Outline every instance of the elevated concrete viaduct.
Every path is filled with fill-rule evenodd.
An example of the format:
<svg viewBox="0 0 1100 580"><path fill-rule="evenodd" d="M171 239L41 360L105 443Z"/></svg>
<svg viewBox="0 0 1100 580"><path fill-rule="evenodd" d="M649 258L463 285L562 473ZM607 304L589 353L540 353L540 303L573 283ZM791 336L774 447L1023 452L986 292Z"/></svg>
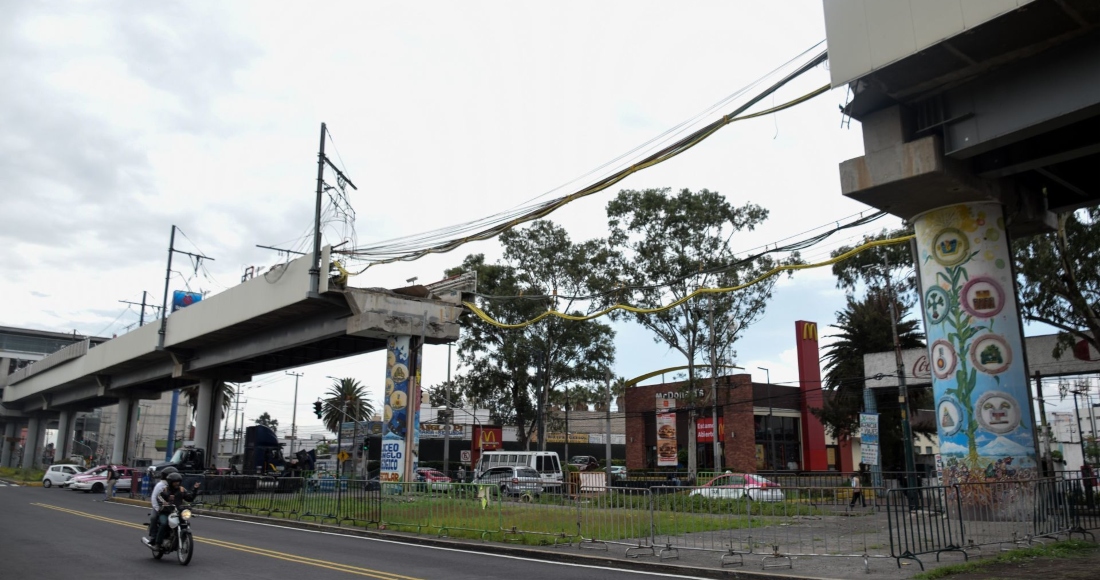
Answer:
<svg viewBox="0 0 1100 580"><path fill-rule="evenodd" d="M415 345L447 343L458 339L462 294L474 290L475 279L472 274L436 284L394 290L346 287L346 277L331 268L330 250L326 247L321 257L323 275L316 293L310 292L310 257L306 256L270 269L264 274L169 315L162 323L156 322L100 344L87 340L70 345L0 379L2 406L0 421L5 423L5 435L10 436L19 420L29 424L28 449L38 449L44 420L58 420L59 441L69 441L73 412L119 403L119 435L114 439L113 461L128 461L138 399L158 397L161 392L198 385L195 444L214 450L220 425L220 381L247 381L258 375L385 349L391 339L405 337ZM23 464L29 467L35 454L26 453ZM4 454L10 453L10 443L5 443Z"/></svg>

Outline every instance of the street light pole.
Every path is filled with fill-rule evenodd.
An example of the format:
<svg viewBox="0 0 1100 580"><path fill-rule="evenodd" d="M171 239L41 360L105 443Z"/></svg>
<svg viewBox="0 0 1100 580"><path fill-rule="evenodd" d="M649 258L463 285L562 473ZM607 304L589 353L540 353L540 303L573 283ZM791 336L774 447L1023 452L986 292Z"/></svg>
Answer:
<svg viewBox="0 0 1100 580"><path fill-rule="evenodd" d="M769 463L772 469L776 469L775 460L774 435L772 429L773 407L771 396L770 370L763 367L756 367L766 372L766 378L767 386L766 397L768 401L768 413L765 430L768 437L769 449Z"/></svg>
<svg viewBox="0 0 1100 580"><path fill-rule="evenodd" d="M447 419L444 424L444 474L449 475L449 456L450 426L452 422L451 413L447 413ZM445 399L449 401L450 397L451 367L451 357L452 343L448 343L447 372L446 382L444 387L445 391ZM446 403L448 409L449 411L449 403Z"/></svg>
<svg viewBox="0 0 1100 580"><path fill-rule="evenodd" d="M295 376L295 386L292 410L292 424L291 437L290 454L293 455L296 441L296 413L298 389L298 381L301 376L304 376L304 373L298 373L286 372L287 375Z"/></svg>
<svg viewBox="0 0 1100 580"><path fill-rule="evenodd" d="M714 324L714 297L712 294L710 302L709 318L710 334L710 338L711 386L712 452L713 464L713 468L716 473L721 471L721 457L717 408L718 406L716 379L717 372L716 349L716 334Z"/></svg>

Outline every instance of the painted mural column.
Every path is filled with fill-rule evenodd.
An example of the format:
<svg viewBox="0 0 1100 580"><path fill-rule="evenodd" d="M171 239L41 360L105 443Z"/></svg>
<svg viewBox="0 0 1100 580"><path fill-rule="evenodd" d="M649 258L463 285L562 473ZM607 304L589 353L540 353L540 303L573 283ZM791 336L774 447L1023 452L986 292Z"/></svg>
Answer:
<svg viewBox="0 0 1100 580"><path fill-rule="evenodd" d="M420 396L419 389L421 346L410 336L390 337L387 342L387 363L386 370L380 481L396 482L413 480L418 461Z"/></svg>
<svg viewBox="0 0 1100 580"><path fill-rule="evenodd" d="M943 484L1034 478L1037 466L1033 424L1011 260L1011 254L1001 206L996 203L974 203L941 208L921 214L913 219L917 241L922 302L936 404L935 410L942 460Z"/></svg>

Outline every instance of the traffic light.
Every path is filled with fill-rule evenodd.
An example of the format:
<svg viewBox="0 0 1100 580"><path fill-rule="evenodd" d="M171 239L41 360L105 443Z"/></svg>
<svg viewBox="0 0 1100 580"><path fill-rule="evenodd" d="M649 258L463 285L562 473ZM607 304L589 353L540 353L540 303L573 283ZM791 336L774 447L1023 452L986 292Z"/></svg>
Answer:
<svg viewBox="0 0 1100 580"><path fill-rule="evenodd" d="M322 402L319 400L314 402L313 407L314 405L314 411L318 419L322 419Z"/></svg>
<svg viewBox="0 0 1100 580"><path fill-rule="evenodd" d="M361 447L362 451L369 453L369 447L370 445L368 440L364 440Z"/></svg>

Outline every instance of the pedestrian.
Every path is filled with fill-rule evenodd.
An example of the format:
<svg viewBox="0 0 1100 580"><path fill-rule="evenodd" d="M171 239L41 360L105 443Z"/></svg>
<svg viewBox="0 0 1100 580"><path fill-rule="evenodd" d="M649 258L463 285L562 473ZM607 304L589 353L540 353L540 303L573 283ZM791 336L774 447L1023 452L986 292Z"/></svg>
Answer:
<svg viewBox="0 0 1100 580"><path fill-rule="evenodd" d="M114 497L114 489L118 479L118 473L112 465L108 464L106 468L106 483L104 491L105 492L104 501Z"/></svg>
<svg viewBox="0 0 1100 580"><path fill-rule="evenodd" d="M459 483L466 483L466 471L464 465L460 465L458 469L457 475Z"/></svg>
<svg viewBox="0 0 1100 580"><path fill-rule="evenodd" d="M851 501L849 507L853 508L858 497L862 507L866 507L862 492L862 485L858 474L853 474L851 481L852 495Z"/></svg>

